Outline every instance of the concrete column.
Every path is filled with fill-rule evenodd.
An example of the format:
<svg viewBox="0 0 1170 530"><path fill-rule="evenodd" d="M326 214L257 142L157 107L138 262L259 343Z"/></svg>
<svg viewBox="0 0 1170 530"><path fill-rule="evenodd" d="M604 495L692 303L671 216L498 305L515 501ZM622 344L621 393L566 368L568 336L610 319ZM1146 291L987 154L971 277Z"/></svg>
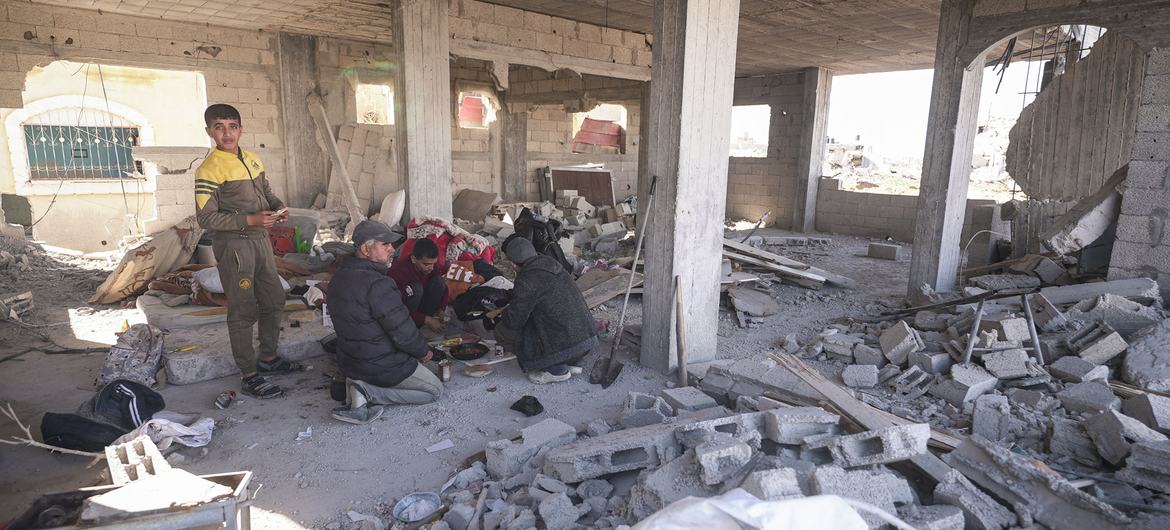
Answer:
<svg viewBox="0 0 1170 530"><path fill-rule="evenodd" d="M287 178L285 199L290 206L309 207L318 193L323 191L328 173L327 155L322 150L317 141L317 129L308 109L307 96L317 89L318 72L316 59L317 49L316 37L283 33L279 33L277 56L278 61L281 114L285 137Z"/></svg>
<svg viewBox="0 0 1170 530"><path fill-rule="evenodd" d="M729 135L738 26L739 0L655 0L653 64L648 106L642 110L648 115L641 152L646 153L646 176L659 176L653 212L646 214L646 198L640 197L638 207L646 227L641 364L665 372L676 366L675 350L673 285L676 274L680 277L685 302L686 342L690 362L700 362L716 358L721 250L726 197Z"/></svg>
<svg viewBox="0 0 1170 530"><path fill-rule="evenodd" d="M819 67L810 67L803 70L803 89L801 143L798 163L798 174L792 225L794 231L809 232L815 230L815 219L819 178L822 176L822 167L827 136L827 122L832 76L829 70Z"/></svg>
<svg viewBox="0 0 1170 530"><path fill-rule="evenodd" d="M448 2L436 0L398 0L393 3L395 51L397 62L395 94L398 168L407 192L407 214L412 217L423 215L450 219L452 215L452 187L451 134L452 112L449 58Z"/></svg>
<svg viewBox="0 0 1170 530"><path fill-rule="evenodd" d="M527 201L527 121L528 115L527 111L509 112L506 108L501 111L500 116L503 121L502 134L503 166L502 174L503 180L503 201Z"/></svg>
<svg viewBox="0 0 1170 530"><path fill-rule="evenodd" d="M915 233L909 281L909 292L913 294L922 283L938 291L949 291L955 288L960 259L960 239L964 218L983 72L984 58L983 53L969 63L957 58L968 38L974 0L946 0L942 4L927 136L915 226Z"/></svg>

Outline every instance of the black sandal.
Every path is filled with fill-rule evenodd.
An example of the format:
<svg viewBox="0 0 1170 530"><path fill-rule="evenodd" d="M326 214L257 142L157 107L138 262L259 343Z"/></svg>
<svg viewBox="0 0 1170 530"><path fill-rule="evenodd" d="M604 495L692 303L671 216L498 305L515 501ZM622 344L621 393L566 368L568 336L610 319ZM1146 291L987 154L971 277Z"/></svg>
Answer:
<svg viewBox="0 0 1170 530"><path fill-rule="evenodd" d="M288 360L281 357L278 357L270 361L258 360L257 365L257 371L261 373L272 374L279 374L302 371L305 370L305 366L298 362Z"/></svg>
<svg viewBox="0 0 1170 530"><path fill-rule="evenodd" d="M255 375L251 377L244 379L242 387L243 392L260 399L266 399L273 398L283 395L283 390L278 386L269 382L260 375Z"/></svg>

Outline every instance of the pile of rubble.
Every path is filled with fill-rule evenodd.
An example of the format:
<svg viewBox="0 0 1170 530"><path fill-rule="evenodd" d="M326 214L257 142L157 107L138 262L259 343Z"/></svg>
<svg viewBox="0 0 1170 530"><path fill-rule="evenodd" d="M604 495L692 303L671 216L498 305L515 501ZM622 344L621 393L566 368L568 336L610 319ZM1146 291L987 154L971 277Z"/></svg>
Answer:
<svg viewBox="0 0 1170 530"><path fill-rule="evenodd" d="M556 204L546 201L537 203L521 202L494 204L481 225L462 222L457 223L472 232L478 232L488 238L494 246L514 233L513 226L525 207L530 209L534 215L559 222L562 230L567 236L559 241L566 256L582 256L584 249L599 254L615 254L618 249L618 241L626 237L629 230L634 229L636 211L631 202L619 202L614 206L596 206L591 204L575 190L563 189L556 191Z"/></svg>

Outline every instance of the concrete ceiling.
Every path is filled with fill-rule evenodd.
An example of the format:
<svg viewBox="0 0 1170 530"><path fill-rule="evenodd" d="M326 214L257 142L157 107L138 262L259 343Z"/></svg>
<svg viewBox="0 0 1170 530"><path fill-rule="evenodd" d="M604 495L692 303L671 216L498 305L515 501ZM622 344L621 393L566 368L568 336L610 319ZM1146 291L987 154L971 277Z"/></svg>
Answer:
<svg viewBox="0 0 1170 530"><path fill-rule="evenodd" d="M810 66L825 66L837 73L856 73L932 67L941 0L741 0L736 76L746 76L782 72ZM386 41L391 25L389 0L33 0L40 3L89 9L112 13L242 28L277 30ZM493 3L600 25L648 33L652 32L653 0L487 0Z"/></svg>
<svg viewBox="0 0 1170 530"><path fill-rule="evenodd" d="M811 66L825 66L839 73L857 73L933 67L941 0L741 0L736 75L740 77L786 71ZM653 25L653 0L485 0L491 3L622 29L650 33Z"/></svg>

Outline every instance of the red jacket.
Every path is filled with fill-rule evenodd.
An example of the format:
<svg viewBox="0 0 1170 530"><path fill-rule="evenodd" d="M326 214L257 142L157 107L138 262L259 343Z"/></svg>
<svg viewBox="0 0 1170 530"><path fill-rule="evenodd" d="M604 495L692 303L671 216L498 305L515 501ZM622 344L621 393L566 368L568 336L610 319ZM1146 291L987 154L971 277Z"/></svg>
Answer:
<svg viewBox="0 0 1170 530"><path fill-rule="evenodd" d="M387 274L398 287L404 306L409 295L407 286L412 283L416 283L425 286L433 276L442 279L445 269L441 269L437 262L429 275L423 275L417 272L409 257L404 261L395 262L388 270ZM408 307L411 318L417 326L422 326L427 315L421 313ZM449 297L445 296L440 307L446 307Z"/></svg>

